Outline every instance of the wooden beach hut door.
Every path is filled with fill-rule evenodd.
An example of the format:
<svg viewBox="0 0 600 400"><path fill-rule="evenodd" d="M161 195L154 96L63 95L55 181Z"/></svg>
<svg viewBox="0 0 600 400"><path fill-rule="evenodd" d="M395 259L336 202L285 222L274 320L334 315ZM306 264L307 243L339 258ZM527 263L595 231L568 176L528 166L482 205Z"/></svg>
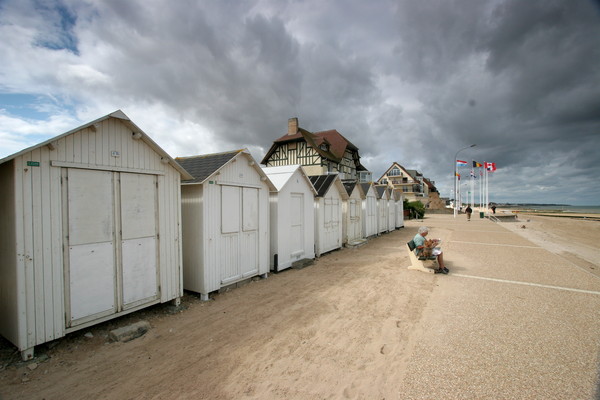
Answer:
<svg viewBox="0 0 600 400"><path fill-rule="evenodd" d="M352 198L348 200L349 210L349 216L348 239L351 240L360 239L361 235L360 229L361 227L361 222L360 218L361 210L361 201L356 199Z"/></svg>
<svg viewBox="0 0 600 400"><path fill-rule="evenodd" d="M377 200L374 194L370 191L367 195L365 207L366 208L365 217L365 230L366 228L365 236L371 236L377 234L378 209L377 204Z"/></svg>
<svg viewBox="0 0 600 400"><path fill-rule="evenodd" d="M223 263L220 267L221 285L235 282L246 277L258 274L259 239L258 234L259 219L258 204L259 194L257 188L230 186L222 185L221 190L222 199L221 220L221 235L220 256Z"/></svg>
<svg viewBox="0 0 600 400"><path fill-rule="evenodd" d="M383 198L383 195L382 198L378 200L378 220L379 232L383 232L387 231L388 223L388 207L387 200Z"/></svg>
<svg viewBox="0 0 600 400"><path fill-rule="evenodd" d="M304 193L291 193L291 210L290 214L291 218L290 237L290 253L292 257L298 258L304 255L304 228Z"/></svg>
<svg viewBox="0 0 600 400"><path fill-rule="evenodd" d="M340 198L329 196L323 199L324 209L324 223L323 227L324 231L323 248L321 252L329 251L340 247L340 232L341 228L340 223Z"/></svg>
<svg viewBox="0 0 600 400"><path fill-rule="evenodd" d="M155 176L80 169L68 169L62 174L67 187L63 189L65 201L64 207L66 219L66 253L65 262L67 327L74 326L142 304L153 301L159 297L158 282L156 204L157 192Z"/></svg>

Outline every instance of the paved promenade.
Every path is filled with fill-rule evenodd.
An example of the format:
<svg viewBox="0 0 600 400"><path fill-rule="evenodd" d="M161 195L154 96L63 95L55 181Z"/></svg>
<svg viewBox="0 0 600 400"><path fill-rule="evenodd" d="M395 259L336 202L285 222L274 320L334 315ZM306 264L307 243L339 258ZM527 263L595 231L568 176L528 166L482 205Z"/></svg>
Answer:
<svg viewBox="0 0 600 400"><path fill-rule="evenodd" d="M411 336L402 393L397 398L427 399L599 399L598 379L600 344L600 277L527 240L522 236L505 228L503 224L477 218L467 222L465 216L431 215L423 221L406 221L406 230L413 230L423 224L430 228L429 238L442 237L446 263L451 272L448 276L434 275L440 290L434 290L415 332Z"/></svg>

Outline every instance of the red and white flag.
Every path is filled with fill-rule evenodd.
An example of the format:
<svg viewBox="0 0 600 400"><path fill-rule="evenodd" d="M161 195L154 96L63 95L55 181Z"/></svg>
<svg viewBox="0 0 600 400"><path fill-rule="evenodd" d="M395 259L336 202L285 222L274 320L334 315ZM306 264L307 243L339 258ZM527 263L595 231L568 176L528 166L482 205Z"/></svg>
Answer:
<svg viewBox="0 0 600 400"><path fill-rule="evenodd" d="M496 163L489 162L485 162L484 164L487 171L488 170L489 172L493 172L497 169L496 167Z"/></svg>

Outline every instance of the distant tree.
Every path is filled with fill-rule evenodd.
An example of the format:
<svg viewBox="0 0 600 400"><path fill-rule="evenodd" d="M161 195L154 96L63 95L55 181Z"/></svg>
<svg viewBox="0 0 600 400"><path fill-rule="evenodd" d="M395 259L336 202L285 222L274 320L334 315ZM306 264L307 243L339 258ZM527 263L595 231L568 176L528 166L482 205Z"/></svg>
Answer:
<svg viewBox="0 0 600 400"><path fill-rule="evenodd" d="M414 201L410 202L406 199L405 198L403 202L404 210L409 210L409 218L420 218L422 219L425 213L425 208L424 204L420 201Z"/></svg>

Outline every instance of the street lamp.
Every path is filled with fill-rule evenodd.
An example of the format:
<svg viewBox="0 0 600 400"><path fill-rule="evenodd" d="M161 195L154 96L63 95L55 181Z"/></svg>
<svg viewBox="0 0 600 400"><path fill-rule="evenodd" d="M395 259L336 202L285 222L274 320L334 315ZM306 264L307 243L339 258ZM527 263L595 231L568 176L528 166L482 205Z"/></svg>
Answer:
<svg viewBox="0 0 600 400"><path fill-rule="evenodd" d="M454 218L456 218L457 212L457 183L456 185L457 179L457 159L459 152L466 149L471 148L476 146L476 144L472 144L472 145L459 149L456 153L454 159L454 174L453 178L454 182Z"/></svg>

